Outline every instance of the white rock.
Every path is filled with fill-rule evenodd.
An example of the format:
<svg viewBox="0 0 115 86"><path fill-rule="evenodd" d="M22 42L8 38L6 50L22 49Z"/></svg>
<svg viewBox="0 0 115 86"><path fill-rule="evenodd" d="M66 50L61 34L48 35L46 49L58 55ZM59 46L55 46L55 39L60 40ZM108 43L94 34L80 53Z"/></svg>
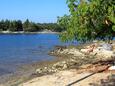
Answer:
<svg viewBox="0 0 115 86"><path fill-rule="evenodd" d="M88 50L89 49L81 49L81 52L86 53Z"/></svg>
<svg viewBox="0 0 115 86"><path fill-rule="evenodd" d="M95 49L94 49L92 53L90 54L95 55L99 58L105 59L109 58L108 59L115 57L115 55L114 51L112 51L101 49L100 47Z"/></svg>
<svg viewBox="0 0 115 86"><path fill-rule="evenodd" d="M42 73L42 69L36 69L37 74L38 73Z"/></svg>
<svg viewBox="0 0 115 86"><path fill-rule="evenodd" d="M66 69L67 67L67 65L65 63L63 66L63 69Z"/></svg>
<svg viewBox="0 0 115 86"><path fill-rule="evenodd" d="M115 66L112 66L107 69L109 70L115 70Z"/></svg>
<svg viewBox="0 0 115 86"><path fill-rule="evenodd" d="M83 56L85 55L78 51L80 50L77 49L73 49L75 48L71 49L67 52L70 54L73 54L75 56Z"/></svg>

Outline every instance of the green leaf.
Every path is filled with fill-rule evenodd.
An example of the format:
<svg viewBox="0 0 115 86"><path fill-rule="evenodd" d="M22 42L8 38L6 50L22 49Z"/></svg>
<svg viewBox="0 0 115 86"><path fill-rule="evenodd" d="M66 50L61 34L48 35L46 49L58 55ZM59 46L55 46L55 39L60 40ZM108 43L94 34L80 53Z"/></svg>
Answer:
<svg viewBox="0 0 115 86"><path fill-rule="evenodd" d="M115 25L113 25L112 28L113 31L115 31Z"/></svg>

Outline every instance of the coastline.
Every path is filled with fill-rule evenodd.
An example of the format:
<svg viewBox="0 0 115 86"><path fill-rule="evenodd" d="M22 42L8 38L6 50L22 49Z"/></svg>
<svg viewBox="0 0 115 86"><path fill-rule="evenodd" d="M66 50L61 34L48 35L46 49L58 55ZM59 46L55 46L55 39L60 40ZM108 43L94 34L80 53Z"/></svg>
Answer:
<svg viewBox="0 0 115 86"><path fill-rule="evenodd" d="M14 32L8 31L0 31L0 34L59 34L61 32L57 32L47 31L33 32L29 32L19 31Z"/></svg>
<svg viewBox="0 0 115 86"><path fill-rule="evenodd" d="M39 68L43 68L47 66L49 67L50 65L50 67L54 64L61 61L67 59L63 57L58 58L54 56L55 59L48 61L44 61L36 62L29 64L22 65L18 67L17 71L13 73L4 75L0 77L0 86L16 86L21 83L31 80L31 79L45 75L51 74L53 73L46 72L48 73L39 74L35 74L36 69Z"/></svg>
<svg viewBox="0 0 115 86"><path fill-rule="evenodd" d="M41 86L45 85L49 83L49 79L53 80L54 79L55 81L51 82L53 85L48 85L50 86L54 86L54 85L59 86L59 83L56 84L56 81L57 79L61 84L63 80L69 80L70 77L72 78L71 82L77 79L79 77L76 75L82 76L84 76L84 72L87 76L87 73L90 74L96 71L98 70L96 69L100 69L103 70L100 68L108 68L108 65L106 65L106 61L108 64L109 60L111 64L111 61L115 61L111 57L104 59L102 57L98 57L98 58L94 56L90 55L85 55L81 53L79 53L79 49L84 48L82 47L87 46L87 44L86 44L84 45L80 45L76 47L75 46L71 47L59 47L53 51L51 51L50 55L52 55L56 57L56 59L52 61L37 62L35 63L22 66L21 69L24 69L20 74L16 73L15 76L17 76L12 78L15 80L10 81L4 85L2 86L37 86L37 85ZM98 74L97 72L96 76L92 77L91 78L93 84L95 80L92 80L92 78L96 77L98 81L101 79L106 78L110 75L113 74L115 74L115 72L110 73L112 72L105 73L101 72L103 73ZM104 76L105 74L109 75L105 77L102 77L98 78L99 75ZM70 83L69 81L68 82L64 82L61 86L65 86L65 84ZM44 79L46 81L43 84L39 85ZM69 77L65 77L68 76L70 76ZM84 84L83 85L80 86L84 86ZM30 72L28 71L31 70ZM75 74L75 77L72 76L74 76ZM58 78L61 77L60 79ZM57 78L55 79L53 78ZM85 83L87 82L83 82ZM87 86L89 86L88 84ZM79 74L80 72L80 75ZM64 79L61 79L62 78Z"/></svg>
<svg viewBox="0 0 115 86"><path fill-rule="evenodd" d="M80 53L79 52L78 48L82 48L87 45L79 45L76 50L75 47L71 48L70 47L64 48L62 47L57 50L52 51L51 54L52 54L58 57L61 56L67 57L66 58L66 59L62 61L56 62L55 65L54 63L50 69L49 69L46 67L41 69L39 68L36 70L35 75L38 75L42 73L43 72L44 74L47 69L51 71L50 75L47 73L41 76L35 77L33 79L25 81L22 83L18 85L21 86L38 86L36 85L43 86L47 85L50 86L71 86L70 84L75 83L72 86L86 86L90 86L91 82L93 84L101 85L105 83L101 83L101 80L108 80L107 84L112 83L110 80L111 79L109 78L114 79L114 78L110 78L113 77L114 77L115 73L115 71L109 71L108 69L111 64L115 61L114 57L110 58L112 57L102 58L104 57L97 57L93 55L84 55ZM76 83L73 82L77 80L78 80L86 76L90 76L88 75L93 75L80 82ZM90 45L89 43L88 45ZM44 70L45 68L45 72ZM68 55L65 55L66 54Z"/></svg>

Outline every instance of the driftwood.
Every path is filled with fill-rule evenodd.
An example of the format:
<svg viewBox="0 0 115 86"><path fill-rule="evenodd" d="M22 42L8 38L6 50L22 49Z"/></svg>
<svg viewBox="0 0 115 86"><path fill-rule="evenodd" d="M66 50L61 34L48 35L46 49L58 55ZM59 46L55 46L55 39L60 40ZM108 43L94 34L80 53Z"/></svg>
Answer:
<svg viewBox="0 0 115 86"><path fill-rule="evenodd" d="M82 78L78 80L75 81L65 86L71 86L97 73L100 73L100 72L106 71L110 67L106 65L103 65L103 66L94 67L95 68L89 69L90 71L92 71L92 73L86 76L85 76ZM87 70L88 70L88 69Z"/></svg>
<svg viewBox="0 0 115 86"><path fill-rule="evenodd" d="M85 76L82 78L71 83L65 86L71 86L89 77L97 73L104 72L102 71L107 71L111 64L112 65L113 65L115 60L111 59L111 60L104 61L100 61L93 63L89 66L83 69L86 71L92 72L92 73L86 76Z"/></svg>

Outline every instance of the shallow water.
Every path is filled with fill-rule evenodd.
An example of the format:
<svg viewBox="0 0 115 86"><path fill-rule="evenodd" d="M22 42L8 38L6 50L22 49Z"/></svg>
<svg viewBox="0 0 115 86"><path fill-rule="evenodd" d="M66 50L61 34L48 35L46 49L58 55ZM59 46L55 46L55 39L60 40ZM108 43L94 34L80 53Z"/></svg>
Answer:
<svg viewBox="0 0 115 86"><path fill-rule="evenodd" d="M42 61L46 60L44 61L52 60L55 58L53 57L48 55L48 52L53 49L55 45L67 45L70 43L64 43L60 42L58 35L59 34L1 34L0 37L0 75L11 73L15 71L18 66L25 64L33 63L34 62Z"/></svg>

